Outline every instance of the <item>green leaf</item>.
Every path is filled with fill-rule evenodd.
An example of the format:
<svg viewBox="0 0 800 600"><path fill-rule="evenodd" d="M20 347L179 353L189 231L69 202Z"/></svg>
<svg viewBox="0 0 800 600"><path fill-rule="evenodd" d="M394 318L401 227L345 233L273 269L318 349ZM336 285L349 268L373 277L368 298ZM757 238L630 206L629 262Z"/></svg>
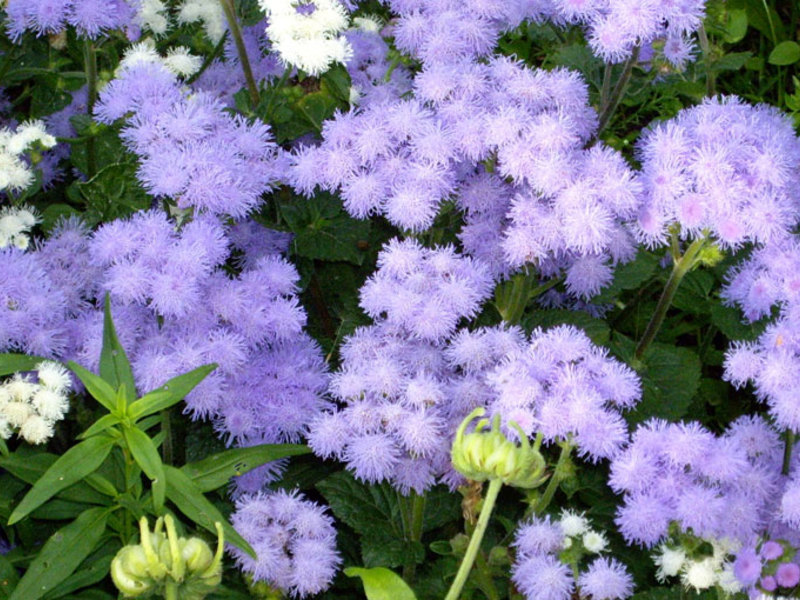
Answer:
<svg viewBox="0 0 800 600"><path fill-rule="evenodd" d="M74 182L70 188L71 194L70 198L86 204L87 209L83 216L89 223L98 223L128 216L140 210L148 209L152 200L136 179L136 164L132 162L114 162L106 165L98 165L102 168L87 182ZM118 136L111 131L111 134L116 140L109 136L107 131L99 136L95 136L96 156L113 156L108 154L103 155L100 147L107 139L112 145L118 142ZM83 159L85 144L73 146L73 157L78 159L78 163Z"/></svg>
<svg viewBox="0 0 800 600"><path fill-rule="evenodd" d="M342 64L337 63L320 77L321 88L331 93L335 98L344 103L349 103L350 99L351 79L347 70Z"/></svg>
<svg viewBox="0 0 800 600"><path fill-rule="evenodd" d="M150 392L130 405L128 409L128 415L135 420L168 408L179 402L210 373L217 368L218 364L214 363L199 367L187 373L174 377L158 388Z"/></svg>
<svg viewBox="0 0 800 600"><path fill-rule="evenodd" d="M357 567L351 567L344 570L345 575L349 577L360 577L368 600L416 600L415 594L400 576L388 569L380 567L369 569Z"/></svg>
<svg viewBox="0 0 800 600"><path fill-rule="evenodd" d="M396 492L387 484L373 485L366 485L359 482L348 471L339 471L319 482L316 487L324 496L335 516L360 534L382 529L395 531L396 537L402 537L400 510Z"/></svg>
<svg viewBox="0 0 800 600"><path fill-rule="evenodd" d="M299 111L318 132L322 130L322 123L331 117L339 106L339 102L331 95L323 91L308 94L299 100L296 104Z"/></svg>
<svg viewBox="0 0 800 600"><path fill-rule="evenodd" d="M621 291L638 288L652 277L658 267L659 257L645 250L640 250L635 259L631 262L620 265L615 269L612 283L592 300L599 304L615 301Z"/></svg>
<svg viewBox="0 0 800 600"><path fill-rule="evenodd" d="M224 530L225 540L246 552L252 557L256 557L255 552L248 542L230 525L216 507L207 499L196 485L181 471L169 465L164 465L167 484L167 496L184 515L200 526L216 535L215 522L221 523Z"/></svg>
<svg viewBox="0 0 800 600"><path fill-rule="evenodd" d="M64 596L74 591L99 582L108 576L111 562L121 545L117 539L108 539L86 558L76 571L48 593L43 600L53 600Z"/></svg>
<svg viewBox="0 0 800 600"><path fill-rule="evenodd" d="M22 354L8 353L4 353L0 355L0 376L4 376L23 371L31 371L35 369L36 365L43 361L50 359Z"/></svg>
<svg viewBox="0 0 800 600"><path fill-rule="evenodd" d="M699 386L701 374L701 363L696 353L686 348L654 343L647 350L642 360L642 367L639 371L643 387L643 398L627 416L628 422L633 425L654 417L665 419L672 422L677 421L684 417ZM617 354L630 361L634 351L634 342L623 336L616 336L612 344Z"/></svg>
<svg viewBox="0 0 800 600"><path fill-rule="evenodd" d="M116 390L123 386L129 402L135 400L136 388L131 367L124 350L120 342L115 329L111 313L110 296L106 294L104 306L104 318L103 341L99 368L100 376Z"/></svg>
<svg viewBox="0 0 800 600"><path fill-rule="evenodd" d="M20 579L16 569L6 556L0 554L0 600L7 600Z"/></svg>
<svg viewBox="0 0 800 600"><path fill-rule="evenodd" d="M73 521L52 535L41 549L12 593L10 600L38 600L72 574L79 565L93 550L105 532L109 509L100 507L87 509Z"/></svg>
<svg viewBox="0 0 800 600"><path fill-rule="evenodd" d="M151 480L154 505L157 514L163 508L166 492L166 481L163 462L152 439L141 430L135 427L123 427L123 434L126 442L136 462Z"/></svg>
<svg viewBox="0 0 800 600"><path fill-rule="evenodd" d="M269 462L290 456L296 456L310 453L310 449L304 445L284 444L265 444L256 446L241 448L233 448L207 457L200 461L184 465L180 470L190 478L200 491L205 492L217 489L227 484L232 477L239 476L259 466Z"/></svg>
<svg viewBox="0 0 800 600"><path fill-rule="evenodd" d="M376 566L397 567L404 566L408 564L419 564L425 560L425 549L422 543L404 539L382 529L375 529L369 532L360 535L361 550L362 558L365 566L370 567Z"/></svg>
<svg viewBox="0 0 800 600"><path fill-rule="evenodd" d="M746 34L748 26L747 11L743 9L735 9L728 12L728 21L725 33L724 38L727 43L735 43L741 41Z"/></svg>
<svg viewBox="0 0 800 600"><path fill-rule="evenodd" d="M111 414L106 414L101 417L86 430L78 436L78 439L85 439L96 435L121 422L121 420L117 415Z"/></svg>
<svg viewBox="0 0 800 600"><path fill-rule="evenodd" d="M740 310L734 307L726 306L718 302L712 305L710 310L712 323L728 338L732 340L750 341L754 340L762 333L766 326L766 321L762 320L755 323L748 324L744 322Z"/></svg>
<svg viewBox="0 0 800 600"><path fill-rule="evenodd" d="M77 482L96 470L103 462L110 452L115 442L111 438L104 436L97 436L88 439L71 448L59 458L55 462L41 477L33 486L13 512L9 520L10 525L20 520L60 491ZM0 464L4 465L5 459Z"/></svg>
<svg viewBox="0 0 800 600"><path fill-rule="evenodd" d="M790 65L796 63L800 58L800 44L794 41L785 41L778 44L769 55L768 60L770 64L781 66Z"/></svg>
<svg viewBox="0 0 800 600"><path fill-rule="evenodd" d="M296 198L281 203L281 213L294 234L293 249L297 254L306 258L330 261L345 261L359 265L364 261L365 253L361 248L369 238L370 228L369 221L353 219L345 212L339 199L327 193L319 193L307 200Z"/></svg>
<svg viewBox="0 0 800 600"><path fill-rule="evenodd" d="M70 360L66 366L75 373L78 378L84 385L92 397L113 414L117 414L117 393L107 380L92 373L80 365Z"/></svg>
<svg viewBox="0 0 800 600"><path fill-rule="evenodd" d="M751 52L736 52L734 53L727 53L711 64L711 70L716 72L731 71L736 71L746 66L747 62L753 56Z"/></svg>

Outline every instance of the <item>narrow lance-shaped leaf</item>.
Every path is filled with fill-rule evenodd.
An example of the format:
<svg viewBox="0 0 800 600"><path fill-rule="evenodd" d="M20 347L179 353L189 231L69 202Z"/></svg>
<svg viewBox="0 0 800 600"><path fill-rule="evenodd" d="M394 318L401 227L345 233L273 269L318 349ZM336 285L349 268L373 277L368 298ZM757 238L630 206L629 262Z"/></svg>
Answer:
<svg viewBox="0 0 800 600"><path fill-rule="evenodd" d="M170 379L163 385L147 394L130 405L128 413L131 418L136 419L164 410L179 402L210 373L218 367L216 363L199 367L189 372Z"/></svg>
<svg viewBox="0 0 800 600"><path fill-rule="evenodd" d="M92 373L80 365L70 360L67 364L68 368L73 371L78 378L84 385L89 393L94 398L112 414L117 414L116 399L116 393L113 387L106 381L102 378Z"/></svg>
<svg viewBox="0 0 800 600"><path fill-rule="evenodd" d="M361 577L367 600L416 600L416 596L412 590L401 577L389 569L382 567L378 567L369 569L356 567L351 567L344 570L345 575L349 577Z"/></svg>
<svg viewBox="0 0 800 600"><path fill-rule="evenodd" d="M71 448L60 457L56 461L33 486L12 513L9 519L9 525L13 524L23 518L60 491L79 481L97 469L105 460L115 442L112 438L105 436L97 436L88 439Z"/></svg>
<svg viewBox="0 0 800 600"><path fill-rule="evenodd" d="M158 513L163 506L166 493L166 482L163 464L153 440L146 434L136 427L124 427L123 434L126 442L136 462L151 480L154 505Z"/></svg>
<svg viewBox="0 0 800 600"><path fill-rule="evenodd" d="M0 376L4 376L23 371L29 371L34 370L37 364L48 359L41 357L25 355L26 354L4 353L0 353Z"/></svg>
<svg viewBox="0 0 800 600"><path fill-rule="evenodd" d="M121 385L125 386L128 401L134 401L136 393L136 387L131 367L124 350L118 338L113 322L110 305L110 296L106 293L104 311L104 319L103 342L100 359L99 369L101 377L107 381L114 389L118 389Z"/></svg>
<svg viewBox="0 0 800 600"><path fill-rule="evenodd" d="M198 525L213 533L216 533L215 522L220 522L224 530L225 540L246 552L252 557L256 558L255 552L248 542L231 526L216 507L208 500L191 480L180 470L168 465L164 465L167 481L167 496L176 506L179 510Z"/></svg>
<svg viewBox="0 0 800 600"><path fill-rule="evenodd" d="M200 461L184 465L181 469L201 491L206 492L219 488L228 483L232 477L241 475L265 463L287 457L306 454L311 451L307 446L291 444L265 444L251 447L230 449L207 457Z"/></svg>
<svg viewBox="0 0 800 600"><path fill-rule="evenodd" d="M109 509L97 507L86 510L73 521L52 535L38 553L12 594L9 600L38 600L68 577L95 548L105 532Z"/></svg>

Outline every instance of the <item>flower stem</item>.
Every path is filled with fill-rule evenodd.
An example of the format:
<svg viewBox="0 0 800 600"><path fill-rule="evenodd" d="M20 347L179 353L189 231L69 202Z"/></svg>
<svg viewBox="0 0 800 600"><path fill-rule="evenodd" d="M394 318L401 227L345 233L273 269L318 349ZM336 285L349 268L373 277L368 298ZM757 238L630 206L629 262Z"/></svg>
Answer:
<svg viewBox="0 0 800 600"><path fill-rule="evenodd" d="M704 59L706 74L706 95L712 98L715 94L715 87L716 83L715 78L715 74L711 67L711 54L710 43L703 25L701 24L698 30L698 37Z"/></svg>
<svg viewBox="0 0 800 600"><path fill-rule="evenodd" d="M407 540L415 542L420 542L422 537L426 499L425 495L420 495L413 491L410 496L411 506L407 529ZM403 579L411 586L415 578L416 563L410 562L403 567Z"/></svg>
<svg viewBox="0 0 800 600"><path fill-rule="evenodd" d="M796 436L795 432L791 430L787 430L785 433L784 444L784 453L781 473L784 475L789 475L793 448Z"/></svg>
<svg viewBox="0 0 800 600"><path fill-rule="evenodd" d="M98 79L97 56L95 47L91 40L84 41L84 65L87 84L87 113L91 118L97 98L97 83ZM86 175L88 179L92 178L97 171L95 141L93 135L89 135L86 140L87 162L87 171Z"/></svg>
<svg viewBox="0 0 800 600"><path fill-rule="evenodd" d="M499 492L503 484L500 479L492 479L490 483L485 497L478 521L472 535L464 557L454 580L444 600L458 600L469 575L477 555Z"/></svg>
<svg viewBox="0 0 800 600"><path fill-rule="evenodd" d="M220 0L232 36L234 41L245 78L253 109L259 104L259 91L252 70L242 35L242 32L237 19L235 11L234 0Z"/></svg>
<svg viewBox="0 0 800 600"><path fill-rule="evenodd" d="M708 241L707 237L703 236L696 239L687 249L681 258L674 263L673 269L662 293L655 310L636 348L634 358L640 360L658 332L680 284L683 278L696 264L700 253Z"/></svg>
<svg viewBox="0 0 800 600"><path fill-rule="evenodd" d="M541 514L549 505L559 485L563 478L563 470L573 448L572 444L568 442L564 442L561 448L560 454L552 475L543 494L539 499L534 508L534 514Z"/></svg>
<svg viewBox="0 0 800 600"><path fill-rule="evenodd" d="M631 55L625 64L621 75L606 102L602 105L599 117L598 128L594 138L600 137L599 136L606 127L617 108L629 84L632 73L633 67L638 60L640 49L637 45L633 50Z"/></svg>
<svg viewBox="0 0 800 600"><path fill-rule="evenodd" d="M174 581L167 581L165 587L165 594L164 596L165 600L179 600L178 589L178 583Z"/></svg>

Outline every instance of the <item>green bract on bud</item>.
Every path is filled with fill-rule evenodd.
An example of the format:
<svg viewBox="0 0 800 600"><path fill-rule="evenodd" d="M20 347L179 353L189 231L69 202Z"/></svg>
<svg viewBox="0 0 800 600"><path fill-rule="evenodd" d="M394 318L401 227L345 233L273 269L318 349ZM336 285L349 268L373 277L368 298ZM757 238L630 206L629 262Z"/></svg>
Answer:
<svg viewBox="0 0 800 600"><path fill-rule="evenodd" d="M482 481L498 479L507 485L520 488L533 488L542 484L546 478L545 473L545 461L539 452L531 446L526 435L516 423L508 423L519 433L520 445L510 441L500 429L500 415L495 415L490 428L488 419L480 419L472 433L465 433L467 428L474 419L482 417L485 413L485 409L477 408L459 425L453 445L451 455L454 468L466 477L476 481Z"/></svg>
<svg viewBox="0 0 800 600"><path fill-rule="evenodd" d="M224 540L221 524L214 523L219 537L215 554L205 541L195 537L187 539L177 535L174 519L168 515L157 520L153 532L149 530L147 519L143 517L140 522L140 544L124 546L117 554L111 563L111 573L113 581L124 597L131 598L155 595L163 595L166 588L177 590L177 600L201 600L215 589L221 581Z"/></svg>

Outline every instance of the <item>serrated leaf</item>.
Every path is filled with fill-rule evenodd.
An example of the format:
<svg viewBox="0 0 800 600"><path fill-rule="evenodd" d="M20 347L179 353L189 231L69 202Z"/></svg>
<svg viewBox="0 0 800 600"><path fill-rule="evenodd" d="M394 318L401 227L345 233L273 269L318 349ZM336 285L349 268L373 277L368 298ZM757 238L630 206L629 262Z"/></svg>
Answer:
<svg viewBox="0 0 800 600"><path fill-rule="evenodd" d="M784 66L793 64L800 60L800 44L794 41L783 41L776 46L771 52L768 57L768 63L779 66Z"/></svg>
<svg viewBox="0 0 800 600"><path fill-rule="evenodd" d="M321 86L328 91L337 99L344 103L349 103L350 99L351 78L345 66L338 62L321 76Z"/></svg>
<svg viewBox="0 0 800 600"><path fill-rule="evenodd" d="M309 94L300 99L296 104L299 111L314 128L318 131L322 131L322 123L326 120L332 117L335 111L339 106L339 102L331 95L324 91L317 91Z"/></svg>
<svg viewBox="0 0 800 600"><path fill-rule="evenodd" d="M369 238L370 222L352 218L344 211L341 201L336 197L326 193L319 193L307 200L297 198L281 203L281 213L295 235L292 244L293 250L299 255L307 258L331 261L345 261L359 265L364 261L365 252L358 246Z"/></svg>
<svg viewBox="0 0 800 600"><path fill-rule="evenodd" d="M148 209L153 200L141 186L136 176L136 164L128 162L115 162L111 164L99 165L100 169L90 180L83 182L76 182L71 185L73 199L76 197L86 204L87 209L84 214L90 223L103 222L126 217L138 211ZM100 146L107 140L112 146L116 144L115 134L104 131L101 135L95 136L96 157L114 159L113 149L108 153L102 153ZM73 161L80 170L85 172L88 167L85 157L85 144L73 145ZM125 152L117 151L116 157Z"/></svg>
<svg viewBox="0 0 800 600"><path fill-rule="evenodd" d="M712 323L730 340L745 341L753 341L765 330L767 320L762 320L755 323L748 324L743 322L743 317L739 309L716 302L712 305L710 310Z"/></svg>
<svg viewBox="0 0 800 600"><path fill-rule="evenodd" d="M402 536L400 521L400 508L395 491L388 484L366 485L359 482L347 471L339 471L319 482L316 487L322 494L336 517L361 534L366 534L376 530L392 531L398 539Z"/></svg>
<svg viewBox="0 0 800 600"><path fill-rule="evenodd" d="M218 367L217 363L204 365L184 374L174 377L158 388L150 392L130 405L128 409L128 415L135 420L166 409L181 401L210 373Z"/></svg>
<svg viewBox="0 0 800 600"><path fill-rule="evenodd" d="M653 343L646 351L642 359L642 366L638 373L642 381L643 395L642 399L626 417L629 423L633 425L651 418L661 418L674 422L684 417L699 386L701 374L701 363L696 353L686 348ZM611 342L617 354L624 357L632 357L634 345L632 341L622 336L618 336Z"/></svg>
<svg viewBox="0 0 800 600"><path fill-rule="evenodd" d="M349 577L360 577L368 600L416 600L416 595L400 576L389 569L379 567L368 569L357 567L351 567L344 570L345 575Z"/></svg>
<svg viewBox="0 0 800 600"><path fill-rule="evenodd" d="M38 600L72 574L79 565L93 550L105 532L107 519L110 511L106 508L89 508L73 521L52 535L40 550L11 595L10 600Z"/></svg>
<svg viewBox="0 0 800 600"><path fill-rule="evenodd" d="M614 277L610 285L592 299L599 304L614 301L621 291L638 288L653 276L659 264L659 257L645 250L640 250L634 260L616 267L614 273Z"/></svg>
<svg viewBox="0 0 800 600"><path fill-rule="evenodd" d="M196 485L180 470L168 465L164 465L167 484L167 496L184 515L200 526L216 535L215 521L221 523L224 530L225 540L246 552L252 557L256 557L254 550L250 545L227 521L215 506L207 499Z"/></svg>
<svg viewBox="0 0 800 600"><path fill-rule="evenodd" d="M379 529L375 529L369 532L360 535L361 552L364 565L368 567L380 566L393 567L399 567L404 565L421 563L425 557L425 548L420 542L407 540L397 537L386 531Z"/></svg>
<svg viewBox="0 0 800 600"><path fill-rule="evenodd" d="M13 512L9 520L9 525L18 521L45 502L60 491L77 482L97 469L103 462L110 452L115 440L105 436L97 436L88 439L67 450L41 477L33 486ZM0 467L4 464L5 460L0 460Z"/></svg>
<svg viewBox="0 0 800 600"><path fill-rule="evenodd" d="M31 371L35 369L36 365L43 361L50 360L42 357L32 356L24 354L10 353L2 353L0 356L0 376L4 376L23 371Z"/></svg>
<svg viewBox="0 0 800 600"><path fill-rule="evenodd" d="M123 386L129 402L134 400L136 395L136 388L132 370L124 349L119 341L112 318L110 296L106 293L104 305L104 316L103 343L100 357L99 368L100 376L104 379L116 390Z"/></svg>
<svg viewBox="0 0 800 600"><path fill-rule="evenodd" d="M117 411L117 393L107 380L92 373L80 365L70 360L66 366L75 373L79 380L83 383L90 395L111 413L116 415Z"/></svg>
<svg viewBox="0 0 800 600"><path fill-rule="evenodd" d="M241 448L233 448L207 457L200 461L184 465L180 470L203 492L215 490L229 483L232 477L241 475L268 462L291 456L301 455L310 453L310 449L305 445L283 444L264 444L256 446Z"/></svg>
<svg viewBox="0 0 800 600"><path fill-rule="evenodd" d="M157 513L163 508L166 492L166 480L163 463L153 440L141 430L135 427L123 427L123 435L134 459L151 481L154 506Z"/></svg>

